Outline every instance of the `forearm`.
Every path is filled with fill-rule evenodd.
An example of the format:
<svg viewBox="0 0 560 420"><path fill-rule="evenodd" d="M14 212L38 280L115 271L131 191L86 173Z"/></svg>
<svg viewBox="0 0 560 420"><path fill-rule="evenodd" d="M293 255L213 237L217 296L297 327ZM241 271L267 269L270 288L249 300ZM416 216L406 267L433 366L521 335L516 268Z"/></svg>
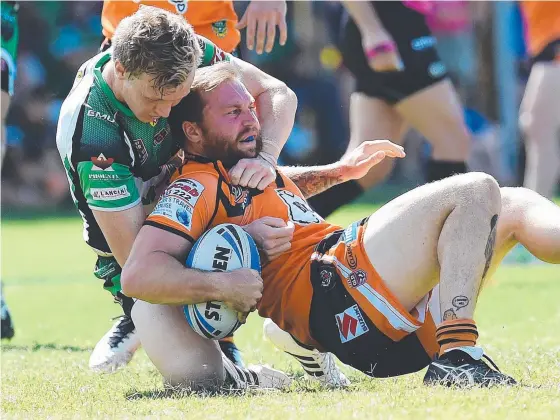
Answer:
<svg viewBox="0 0 560 420"><path fill-rule="evenodd" d="M279 84L271 87L256 97L255 101L259 114L259 118L261 126L261 134L263 142L262 157L274 166L276 166L276 162L280 153L290 134L293 127L297 105L297 98L293 91L283 84Z"/></svg>
<svg viewBox="0 0 560 420"><path fill-rule="evenodd" d="M345 182L345 178L343 176L343 171L340 165L334 164L329 165L306 167L283 167L279 168L284 174L292 180L301 191L306 199L318 194L338 184Z"/></svg>
<svg viewBox="0 0 560 420"><path fill-rule="evenodd" d="M379 19L375 10L369 1L342 0L341 2L352 18L358 27L363 37L366 32L373 33L377 33L384 30L384 27Z"/></svg>
<svg viewBox="0 0 560 420"><path fill-rule="evenodd" d="M220 273L209 272L186 268L173 256L161 251L157 251L149 254L145 257L126 264L122 272L121 283L124 295L157 304L190 304L216 300L222 300L222 285Z"/></svg>

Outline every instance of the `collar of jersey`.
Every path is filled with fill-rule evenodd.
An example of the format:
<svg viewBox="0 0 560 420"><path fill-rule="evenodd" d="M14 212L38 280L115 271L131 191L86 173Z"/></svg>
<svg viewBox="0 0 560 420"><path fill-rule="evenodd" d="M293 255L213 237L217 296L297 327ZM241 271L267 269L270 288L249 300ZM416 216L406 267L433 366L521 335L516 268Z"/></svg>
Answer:
<svg viewBox="0 0 560 420"><path fill-rule="evenodd" d="M117 99L114 93L104 79L102 75L101 69L111 58L111 49L106 51L106 54L102 55L95 65L93 70L94 76L100 85L104 93L120 112L129 117L135 117L134 113L124 104Z"/></svg>

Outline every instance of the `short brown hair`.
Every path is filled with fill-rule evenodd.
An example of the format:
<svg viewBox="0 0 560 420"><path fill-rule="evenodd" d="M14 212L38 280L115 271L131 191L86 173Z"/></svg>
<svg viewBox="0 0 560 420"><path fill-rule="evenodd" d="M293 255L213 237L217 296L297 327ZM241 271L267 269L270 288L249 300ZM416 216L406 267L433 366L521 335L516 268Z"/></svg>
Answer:
<svg viewBox="0 0 560 420"><path fill-rule="evenodd" d="M162 92L167 88L173 88L185 82L190 74L199 64L202 53L196 36L190 24L181 16L156 7L148 6L141 6L137 12L121 21L117 27L112 39L113 51L112 56L115 61L119 61L131 76L136 77L144 73L153 76L154 87Z"/></svg>
<svg viewBox="0 0 560 420"><path fill-rule="evenodd" d="M182 142L184 135L182 127L183 122L187 121L198 123L202 123L203 112L205 105L202 95L205 92L211 91L227 81L236 81L243 83L241 74L234 64L227 62L223 62L207 67L197 69L190 93L177 105L172 108L168 121L171 129L172 135L178 141Z"/></svg>

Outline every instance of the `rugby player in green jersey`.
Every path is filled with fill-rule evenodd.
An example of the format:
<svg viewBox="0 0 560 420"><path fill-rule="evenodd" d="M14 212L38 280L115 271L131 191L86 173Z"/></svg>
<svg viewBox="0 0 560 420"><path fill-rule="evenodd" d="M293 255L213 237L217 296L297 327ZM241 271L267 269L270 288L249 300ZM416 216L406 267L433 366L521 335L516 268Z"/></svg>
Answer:
<svg viewBox="0 0 560 420"><path fill-rule="evenodd" d="M256 159L242 159L230 172L233 183L241 186L262 189L275 179L276 159L292 128L297 104L295 94L284 84L249 64L227 54L203 37L197 36L183 17L158 8L143 6L138 12L122 21L115 32L110 49L95 56L80 67L72 89L62 105L57 132L57 145L69 180L72 197L84 222L83 237L98 255L94 273L122 306L125 314L99 342L90 359L90 368L108 373L128 363L140 344L129 314L135 301L122 294L120 284L121 268L127 259L134 240L152 206L173 170L182 164L180 145L172 140L167 118L173 106L188 94L197 68L223 61L231 61L238 67L248 90L255 99L262 128L263 150Z"/></svg>

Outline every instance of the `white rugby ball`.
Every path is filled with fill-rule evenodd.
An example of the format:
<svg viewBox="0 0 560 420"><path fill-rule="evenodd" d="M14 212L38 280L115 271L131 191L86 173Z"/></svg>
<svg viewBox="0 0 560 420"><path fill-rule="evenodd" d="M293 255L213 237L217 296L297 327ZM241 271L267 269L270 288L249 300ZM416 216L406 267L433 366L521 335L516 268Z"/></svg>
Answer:
<svg viewBox="0 0 560 420"><path fill-rule="evenodd" d="M186 267L207 271L230 271L241 268L251 268L261 273L260 259L257 247L252 237L239 226L231 224L221 224L203 234L194 244L186 260ZM187 321L193 330L203 337L211 339L220 339L228 336L240 327L236 312L222 302L214 301L196 304L186 305L183 308Z"/></svg>

